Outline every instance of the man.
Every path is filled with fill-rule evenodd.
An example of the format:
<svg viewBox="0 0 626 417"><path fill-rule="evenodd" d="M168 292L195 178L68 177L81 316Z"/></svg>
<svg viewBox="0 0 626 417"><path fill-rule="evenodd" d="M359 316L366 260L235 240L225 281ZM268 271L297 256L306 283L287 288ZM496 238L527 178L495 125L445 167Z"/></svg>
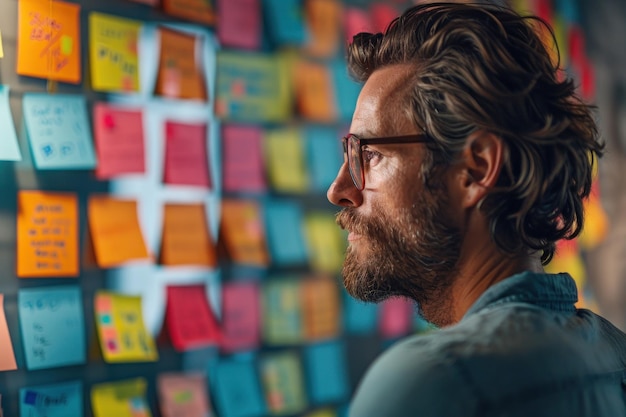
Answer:
<svg viewBox="0 0 626 417"><path fill-rule="evenodd" d="M543 23L538 18L523 18L511 10L497 6L450 3L417 5L392 22L385 34L358 34L348 49L348 62L353 75L364 83L348 134L343 140L346 159L328 193L329 201L343 208L337 217L338 224L350 233L343 273L346 290L359 299L376 302L392 296L410 297L417 302L423 316L443 329L409 338L391 347L371 366L357 390L350 408L351 417L504 416L530 416L607 417L626 416L626 335L593 312L575 309L577 294L574 280L567 274L547 275L542 268L553 257L556 240L576 237L583 226L583 201L590 192L593 166L602 152L591 110L577 98L572 80L563 78L537 33Z"/></svg>

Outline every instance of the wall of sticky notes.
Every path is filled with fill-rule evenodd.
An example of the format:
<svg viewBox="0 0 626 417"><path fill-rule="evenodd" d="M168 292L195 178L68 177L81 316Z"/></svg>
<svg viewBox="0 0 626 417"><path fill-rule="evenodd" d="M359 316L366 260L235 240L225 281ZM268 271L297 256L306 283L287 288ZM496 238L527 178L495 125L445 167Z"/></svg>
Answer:
<svg viewBox="0 0 626 417"><path fill-rule="evenodd" d="M324 196L343 160L340 137L346 133L360 87L348 75L343 56L347 39L361 30L381 31L410 0L0 0L0 265L0 407L7 416L204 416L233 417L294 416L345 417L351 394L366 367L391 342L412 333L433 330L415 315L412 303L398 299L370 306L348 297L338 280L347 238L334 222L335 209Z"/></svg>

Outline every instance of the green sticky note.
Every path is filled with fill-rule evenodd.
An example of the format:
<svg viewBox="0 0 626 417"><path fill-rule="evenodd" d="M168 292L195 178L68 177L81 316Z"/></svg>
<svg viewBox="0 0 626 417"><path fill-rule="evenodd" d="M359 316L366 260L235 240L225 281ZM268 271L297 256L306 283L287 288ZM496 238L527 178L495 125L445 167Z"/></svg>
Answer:
<svg viewBox="0 0 626 417"><path fill-rule="evenodd" d="M64 35L63 35L60 42L61 44L61 50L62 54L66 55L70 55L72 53L73 45L73 40L70 36Z"/></svg>

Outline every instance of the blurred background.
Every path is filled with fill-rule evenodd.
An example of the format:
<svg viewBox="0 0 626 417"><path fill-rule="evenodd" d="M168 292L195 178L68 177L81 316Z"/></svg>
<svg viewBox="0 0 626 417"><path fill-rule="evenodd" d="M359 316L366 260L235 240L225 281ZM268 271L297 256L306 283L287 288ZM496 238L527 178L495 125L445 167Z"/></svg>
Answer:
<svg viewBox="0 0 626 417"><path fill-rule="evenodd" d="M378 354L403 336L437 330L419 318L411 302L395 298L378 305L363 304L346 295L339 277L347 238L334 222L335 209L324 196L343 160L340 137L346 134L360 86L349 78L344 60L345 46L360 31L380 32L415 0L86 0L67 2L44 0L0 0L0 234L0 403L5 416L193 416L246 417L279 415L329 417L346 415L349 399L365 369ZM498 2L542 17L553 25L564 73L576 80L582 98L597 106L598 122L608 149L596 175L593 194L587 205L587 225L579 239L561 244L549 270L571 272L580 288L579 306L600 312L622 329L626 328L626 222L621 168L626 160L626 52L621 41L626 37L626 0L519 0Z"/></svg>

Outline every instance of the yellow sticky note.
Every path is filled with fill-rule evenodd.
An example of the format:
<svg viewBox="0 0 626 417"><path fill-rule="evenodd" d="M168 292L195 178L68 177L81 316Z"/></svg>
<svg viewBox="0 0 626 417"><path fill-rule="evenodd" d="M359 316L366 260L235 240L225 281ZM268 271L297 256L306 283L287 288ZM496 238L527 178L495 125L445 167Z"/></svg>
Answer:
<svg viewBox="0 0 626 417"><path fill-rule="evenodd" d="M265 133L265 148L268 164L269 175L272 186L278 191L289 193L298 193L306 191L309 183L304 163L303 146L303 139L299 130L292 128L269 130Z"/></svg>
<svg viewBox="0 0 626 417"><path fill-rule="evenodd" d="M311 266L314 270L328 272L339 272L343 264L344 255L347 241L341 230L337 225L335 221L334 215L325 213L310 213L305 219L305 226L307 242L309 250Z"/></svg>
<svg viewBox="0 0 626 417"><path fill-rule="evenodd" d="M103 383L94 385L91 390L91 400L94 417L106 417L110 416L123 417L151 417L151 413L146 398L147 381L143 378L137 378L117 382Z"/></svg>
<svg viewBox="0 0 626 417"><path fill-rule="evenodd" d="M100 13L91 12L89 16L89 48L92 88L97 91L139 91L139 77L138 40L141 27L141 22Z"/></svg>
<svg viewBox="0 0 626 417"><path fill-rule="evenodd" d="M150 260L139 222L136 201L119 199L106 196L91 196L88 203L88 222L97 264L103 268L114 267L133 260Z"/></svg>
<svg viewBox="0 0 626 417"><path fill-rule="evenodd" d="M99 290L94 297L94 305L97 331L104 360L109 363L117 362L158 361L158 353L153 339L145 327L143 319L141 297L118 294Z"/></svg>
<svg viewBox="0 0 626 417"><path fill-rule="evenodd" d="M80 5L58 1L44 0L20 0L18 4L17 74L78 84L81 80L80 31Z"/></svg>
<svg viewBox="0 0 626 417"><path fill-rule="evenodd" d="M0 58L3 58L4 56L3 48L2 43L2 36L0 31Z"/></svg>
<svg viewBox="0 0 626 417"><path fill-rule="evenodd" d="M75 277L79 273L78 250L78 205L76 195L69 193L56 193L36 191L20 191L18 195L17 236L17 276L22 277Z"/></svg>

